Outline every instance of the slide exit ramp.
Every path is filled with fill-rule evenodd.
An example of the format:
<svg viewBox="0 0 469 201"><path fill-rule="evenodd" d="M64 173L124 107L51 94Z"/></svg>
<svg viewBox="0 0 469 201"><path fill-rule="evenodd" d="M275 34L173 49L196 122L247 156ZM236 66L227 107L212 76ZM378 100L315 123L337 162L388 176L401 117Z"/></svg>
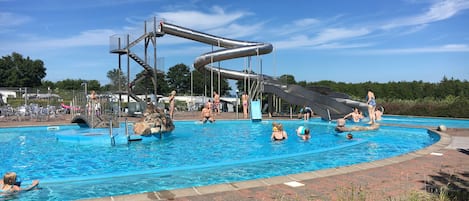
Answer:
<svg viewBox="0 0 469 201"><path fill-rule="evenodd" d="M338 101L333 98L314 91L309 90L301 86L297 85L290 85L282 84L278 81L271 79L269 79L264 82L264 93L271 93L275 94L282 99L292 104L303 106L308 106L312 108L313 112L317 115L321 116L322 119L327 120L332 120L340 118L349 113L352 112L352 107Z"/></svg>
<svg viewBox="0 0 469 201"><path fill-rule="evenodd" d="M258 121L262 120L261 105L260 100L255 100L257 101L251 101L250 107L251 111L251 120L254 121Z"/></svg>

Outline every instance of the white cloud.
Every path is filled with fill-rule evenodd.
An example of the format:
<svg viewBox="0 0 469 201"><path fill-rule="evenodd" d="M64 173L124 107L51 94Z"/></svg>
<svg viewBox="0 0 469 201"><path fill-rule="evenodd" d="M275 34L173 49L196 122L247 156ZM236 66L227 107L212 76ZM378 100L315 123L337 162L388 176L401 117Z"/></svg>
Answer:
<svg viewBox="0 0 469 201"><path fill-rule="evenodd" d="M16 14L8 12L0 12L0 28L1 26L3 30L4 27L8 27L17 26L28 22L32 19L30 17Z"/></svg>
<svg viewBox="0 0 469 201"><path fill-rule="evenodd" d="M70 38L52 39L36 38L32 41L17 42L10 44L4 44L4 50L13 49L18 49L19 46L24 51L41 51L48 48L66 48L75 47L92 46L96 46L109 45L109 37L117 33L115 31L107 29L101 29L97 30L91 30L85 31L76 36L68 37Z"/></svg>
<svg viewBox="0 0 469 201"><path fill-rule="evenodd" d="M206 32L211 34L214 35L222 36L228 38L234 38L232 39L241 38L247 36L251 36L261 32L263 27L263 23L259 23L247 25L242 25L233 23L225 27L218 27L214 29L208 30Z"/></svg>
<svg viewBox="0 0 469 201"><path fill-rule="evenodd" d="M405 26L409 26L425 24L438 21L444 20L452 17L460 12L464 10L469 9L469 1L465 0L447 0L443 1L439 1L431 6L425 13L419 15L398 19L384 25L380 28L388 29Z"/></svg>
<svg viewBox="0 0 469 201"><path fill-rule="evenodd" d="M366 35L370 33L369 29L364 28L354 29L336 28L332 28L330 29L326 29L320 32L319 35L313 40L317 43L323 43L331 41L347 39Z"/></svg>
<svg viewBox="0 0 469 201"><path fill-rule="evenodd" d="M407 29L400 33L398 34L401 35L406 35L415 33L423 30L428 27L428 24L419 24L421 25L417 25L413 27L411 27Z"/></svg>
<svg viewBox="0 0 469 201"><path fill-rule="evenodd" d="M339 48L337 41L344 41L367 35L371 32L365 28L354 29L338 28L328 28L330 29L325 29L319 32L316 36L312 38L308 36L303 34L301 35L297 35L288 39L289 40L275 42L275 47L278 49L284 49L304 47L319 47L323 44L325 48L328 43L331 48L331 44L335 44L335 48ZM350 48L353 46L351 45L346 48ZM343 47L347 47L344 44Z"/></svg>
<svg viewBox="0 0 469 201"><path fill-rule="evenodd" d="M358 48L369 47L373 45L372 43L354 43L350 44L332 43L326 43L328 44L324 44L316 46L314 49L343 49Z"/></svg>
<svg viewBox="0 0 469 201"><path fill-rule="evenodd" d="M300 27L304 27L312 25L319 23L319 20L312 18L306 18L298 20L297 20L293 22L294 25Z"/></svg>
<svg viewBox="0 0 469 201"><path fill-rule="evenodd" d="M242 12L236 12L226 13L221 7L214 6L211 13L203 13L198 11L186 10L156 13L157 19L162 19L170 23L178 24L177 25L194 29L201 30L211 29L229 24L234 22L234 21L246 16L250 13Z"/></svg>
<svg viewBox="0 0 469 201"><path fill-rule="evenodd" d="M406 48L384 49L378 49L364 50L355 52L353 53L364 54L368 54L372 55L375 54L379 55L396 54L409 54L430 53L440 53L461 52L469 52L469 45L463 44L449 44L445 45L428 47Z"/></svg>

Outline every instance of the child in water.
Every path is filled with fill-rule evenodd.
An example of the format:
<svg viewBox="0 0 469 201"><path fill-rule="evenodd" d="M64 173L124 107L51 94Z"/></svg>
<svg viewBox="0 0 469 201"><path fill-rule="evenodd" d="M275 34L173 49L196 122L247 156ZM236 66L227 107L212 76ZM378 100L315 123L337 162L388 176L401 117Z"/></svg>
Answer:
<svg viewBox="0 0 469 201"><path fill-rule="evenodd" d="M346 137L348 140L352 140L353 138L353 137L352 133L348 133Z"/></svg>
<svg viewBox="0 0 469 201"><path fill-rule="evenodd" d="M300 126L299 128L298 126L297 132L297 136L301 137L299 138L305 141L310 139L311 138L310 133L310 132L309 128L305 128L304 126Z"/></svg>

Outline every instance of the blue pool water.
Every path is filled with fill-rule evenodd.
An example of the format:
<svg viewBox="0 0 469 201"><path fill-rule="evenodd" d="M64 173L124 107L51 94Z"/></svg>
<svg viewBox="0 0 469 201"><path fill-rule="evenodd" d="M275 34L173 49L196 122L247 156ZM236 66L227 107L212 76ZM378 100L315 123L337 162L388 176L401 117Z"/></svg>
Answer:
<svg viewBox="0 0 469 201"><path fill-rule="evenodd" d="M175 121L176 130L162 138L154 137L142 141L110 146L110 140L101 144L57 140L57 136L67 133L86 133L96 137L109 134L109 129L81 129L76 125L60 126L56 128L38 127L6 128L0 129L1 157L2 163L0 174L13 170L19 174L26 184L33 179L40 179L40 189L18 195L19 200L68 200L147 192L246 180L304 172L371 161L400 155L429 146L439 140L439 136L424 129L383 126L378 131L354 132L354 140L345 140L345 133L338 134L334 130L335 124L314 119L307 122L298 120L290 121L281 121L290 138L281 142L270 142L271 121L254 122L248 121L218 121L213 124L202 124L192 121ZM299 140L295 133L297 126L306 126L311 129L312 139L306 142ZM114 134L125 136L123 127L113 130Z"/></svg>
<svg viewBox="0 0 469 201"><path fill-rule="evenodd" d="M380 123L392 124L409 125L413 125L430 127L435 128L439 126L440 125L444 125L448 127L449 128L469 128L469 119L446 118L430 117L423 117L401 116L389 115L385 115L384 114L383 119Z"/></svg>

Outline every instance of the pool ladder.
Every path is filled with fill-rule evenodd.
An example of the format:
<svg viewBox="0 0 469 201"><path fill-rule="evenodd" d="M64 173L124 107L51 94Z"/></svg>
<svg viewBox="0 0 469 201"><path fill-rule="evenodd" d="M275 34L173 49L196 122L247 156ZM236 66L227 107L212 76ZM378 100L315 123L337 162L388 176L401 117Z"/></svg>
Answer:
<svg viewBox="0 0 469 201"><path fill-rule="evenodd" d="M109 125L109 129L111 142L111 146L115 146L115 135L113 135L113 125L112 125L113 123L111 118Z"/></svg>

